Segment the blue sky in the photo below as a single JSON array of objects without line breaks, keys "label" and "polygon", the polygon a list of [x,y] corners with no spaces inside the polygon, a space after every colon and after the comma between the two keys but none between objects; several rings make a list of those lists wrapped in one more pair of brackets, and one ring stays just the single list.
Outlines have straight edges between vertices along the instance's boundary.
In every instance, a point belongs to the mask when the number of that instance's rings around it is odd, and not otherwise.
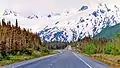
[{"label": "blue sky", "polygon": [[[77,8],[79,8],[82,4],[86,4],[92,6],[93,8],[94,4],[95,4],[101,0],[99,0],[0,0],[0,11],[2,11],[4,9],[11,9],[16,11],[22,14],[28,14],[40,12],[38,13],[42,14],[46,14],[52,12],[61,12],[66,9]],[[110,4],[120,4],[119,0],[102,0],[100,1],[103,2]]]}]

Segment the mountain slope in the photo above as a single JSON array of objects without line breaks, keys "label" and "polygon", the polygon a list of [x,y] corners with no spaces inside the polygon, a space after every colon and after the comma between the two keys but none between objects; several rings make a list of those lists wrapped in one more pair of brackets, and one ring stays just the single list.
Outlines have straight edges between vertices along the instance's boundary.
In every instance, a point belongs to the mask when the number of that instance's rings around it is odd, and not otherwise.
[{"label": "mountain slope", "polygon": [[120,24],[117,24],[117,25],[109,27],[109,26],[105,28],[99,33],[95,36],[93,37],[96,38],[102,37],[108,39],[114,38],[115,35],[120,32]]},{"label": "mountain slope", "polygon": [[113,7],[109,6],[108,5],[103,3],[100,3],[96,5],[96,8],[90,8],[90,7],[86,5],[82,5],[79,9],[72,9],[65,11],[62,13],[51,13],[47,15],[43,16],[41,16],[38,14],[34,14],[31,16],[24,17],[19,15],[19,14],[13,11],[5,11],[5,12],[1,18],[1,19],[4,18],[7,20],[5,21],[12,21],[12,24],[15,24],[16,19],[17,19],[19,23],[18,23],[21,27],[22,28],[32,29],[32,32],[38,32],[42,40],[49,41],[77,41],[79,37],[80,40],[86,36],[90,36],[92,37],[99,33],[105,28],[108,26],[113,26],[119,23],[120,23],[120,12],[119,8],[115,5]]},{"label": "mountain slope", "polygon": [[[79,37],[81,39],[85,37],[85,36],[89,36],[93,37],[94,36],[102,31],[102,29],[106,28],[108,26],[113,26],[117,24],[118,23],[120,23],[119,21],[120,17],[119,16],[120,12],[118,7],[115,4],[113,8],[109,7],[108,9],[108,6],[105,4],[99,4],[96,9],[93,10],[89,9],[82,11],[78,11],[74,14],[73,15],[68,13],[69,14],[65,17],[61,17],[63,18],[57,20],[54,25],[50,26],[49,25],[43,29],[43,30],[39,32],[39,34],[42,40],[51,41],[56,41],[60,40],[64,41],[77,41]],[[53,35],[60,32],[58,31],[62,31],[62,34],[58,35]],[[56,29],[53,28],[58,28]],[[64,39],[65,37],[65,40]]]}]

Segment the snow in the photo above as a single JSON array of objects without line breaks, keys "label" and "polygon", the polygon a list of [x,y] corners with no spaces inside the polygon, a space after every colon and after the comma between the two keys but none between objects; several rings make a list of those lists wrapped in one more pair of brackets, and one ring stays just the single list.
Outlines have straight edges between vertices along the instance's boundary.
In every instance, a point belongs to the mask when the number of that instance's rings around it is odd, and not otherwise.
[{"label": "snow", "polygon": [[[12,23],[13,24],[15,25],[16,18],[18,20],[18,24],[19,24],[21,28],[32,29],[32,32],[38,32],[42,40],[51,41],[57,41],[55,40],[64,41],[77,41],[78,38],[84,38],[86,36],[90,36],[92,37],[98,33],[100,33],[102,30],[102,28],[106,28],[106,26],[113,26],[119,23],[120,23],[120,11],[118,7],[117,6],[113,6],[113,7],[107,5],[103,3],[101,4],[97,4],[95,8],[89,8],[89,6],[86,6],[82,5],[81,8],[77,9],[76,8],[74,9],[65,10],[63,13],[49,13],[48,15],[42,16],[35,14],[28,17],[30,18],[21,16],[18,13],[14,12],[14,14],[11,10],[12,13],[8,13],[7,15],[1,15],[1,19],[4,18],[8,21],[10,20]],[[10,12],[9,10],[8,12]],[[39,17],[36,17],[37,16]]]}]

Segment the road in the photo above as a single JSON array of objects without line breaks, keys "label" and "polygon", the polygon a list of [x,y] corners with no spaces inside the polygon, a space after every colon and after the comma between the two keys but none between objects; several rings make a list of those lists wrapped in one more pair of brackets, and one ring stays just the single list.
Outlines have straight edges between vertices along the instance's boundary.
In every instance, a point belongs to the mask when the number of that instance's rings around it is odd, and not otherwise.
[{"label": "road", "polygon": [[[79,55],[70,51],[60,51],[62,52],[58,54],[50,57],[45,58],[35,62],[23,65],[16,67],[11,67],[14,68],[107,68],[107,64],[106,66],[104,63],[97,61],[96,61],[85,56]],[[8,66],[6,67],[4,68],[11,68]]]}]

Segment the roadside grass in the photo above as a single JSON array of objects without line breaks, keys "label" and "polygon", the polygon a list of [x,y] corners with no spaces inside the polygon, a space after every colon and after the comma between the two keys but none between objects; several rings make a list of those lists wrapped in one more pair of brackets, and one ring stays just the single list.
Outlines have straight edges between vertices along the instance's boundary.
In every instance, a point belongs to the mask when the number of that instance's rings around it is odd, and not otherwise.
[{"label": "roadside grass", "polygon": [[5,59],[4,58],[1,62],[0,60],[0,66],[2,66],[10,64],[21,61],[31,59],[33,58],[33,56],[29,56],[25,55],[23,56],[11,56],[9,60]]},{"label": "roadside grass", "polygon": [[45,52],[34,51],[32,54],[32,55],[23,54],[21,55],[11,55],[10,54],[9,59],[4,58],[0,57],[1,58],[2,58],[0,61],[0,66],[8,65],[13,63],[22,61],[36,58],[49,55],[54,54],[59,52],[55,51],[50,51],[45,53]]},{"label": "roadside grass", "polygon": [[115,55],[103,54],[87,54],[81,53],[83,54],[94,59],[101,61],[109,65],[110,68],[120,68],[120,55],[116,55],[115,57]]}]

